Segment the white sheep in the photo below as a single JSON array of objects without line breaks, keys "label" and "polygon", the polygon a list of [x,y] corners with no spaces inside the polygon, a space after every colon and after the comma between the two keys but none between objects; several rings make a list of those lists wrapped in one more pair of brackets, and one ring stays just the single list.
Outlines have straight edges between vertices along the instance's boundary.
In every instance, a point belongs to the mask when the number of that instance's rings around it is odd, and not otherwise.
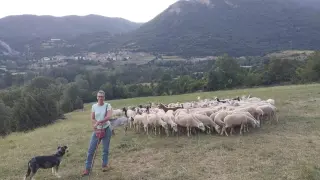
[{"label": "white sheep", "polygon": [[143,126],[145,131],[148,135],[148,130],[149,122],[147,118],[147,114],[145,113],[141,114],[142,115],[138,114],[134,117],[134,121],[133,124],[135,129],[139,132],[140,132],[140,128],[142,124]]},{"label": "white sheep", "polygon": [[170,127],[171,129],[172,127],[173,132],[177,132],[178,131],[177,129],[177,125],[174,121],[174,117],[172,113],[168,113],[168,110],[167,113],[162,116],[162,120],[167,123]]},{"label": "white sheep", "polygon": [[263,114],[267,116],[268,120],[270,120],[272,118],[278,122],[278,119],[276,115],[276,109],[273,108],[272,105],[264,105],[257,107],[257,109],[261,109],[263,112]]},{"label": "white sheep", "polygon": [[208,134],[212,133],[211,132],[211,129],[214,128],[218,134],[219,133],[221,132],[220,126],[215,123],[211,118],[205,115],[195,113],[194,115],[193,113],[193,117],[201,122],[206,126],[208,127]]},{"label": "white sheep", "polygon": [[275,100],[273,99],[269,99],[265,101],[269,103],[272,105],[275,105]]},{"label": "white sheep", "polygon": [[175,116],[175,123],[176,123],[181,126],[187,128],[187,136],[190,136],[191,132],[191,128],[194,127],[201,129],[203,131],[205,131],[205,127],[203,123],[193,118],[194,117],[190,114],[185,114],[183,115]]},{"label": "white sheep", "polygon": [[118,117],[125,116],[125,112],[121,109],[112,109],[112,116],[114,117]]},{"label": "white sheep", "polygon": [[167,135],[168,137],[168,127],[167,123],[162,120],[158,114],[148,114],[148,123],[152,125],[154,129],[155,135],[157,135],[157,129],[159,129],[158,131],[160,136],[160,127],[163,127],[164,128]]},{"label": "white sheep", "polygon": [[129,128],[132,128],[133,123],[134,119],[134,117],[136,114],[136,112],[128,108],[128,110],[125,108],[123,109],[128,122],[127,125],[129,124]]},{"label": "white sheep", "polygon": [[[125,113],[128,118],[128,124],[131,128],[133,123],[134,128],[140,130],[140,126],[143,125],[145,131],[148,135],[148,129],[152,128],[157,135],[159,128],[167,130],[171,133],[180,131],[182,126],[187,128],[188,137],[190,135],[191,129],[195,128],[200,129],[203,131],[207,128],[209,134],[213,126],[218,133],[222,134],[227,133],[222,131],[223,127],[226,132],[226,127],[225,118],[229,115],[243,115],[247,118],[242,125],[241,133],[244,132],[249,132],[249,126],[256,127],[261,127],[261,121],[262,117],[267,116],[278,121],[278,118],[276,112],[278,111],[274,104],[276,103],[273,99],[263,100],[256,97],[250,97],[246,98],[244,95],[239,102],[233,99],[226,99],[218,101],[213,99],[203,99],[201,98],[196,101],[186,102],[182,103],[178,102],[173,102],[167,105],[169,107],[183,107],[176,110],[171,110],[165,111],[153,105],[149,108],[136,108],[136,112],[129,110]],[[121,116],[122,114],[121,110],[116,110],[115,113]],[[232,127],[231,132],[235,130]],[[140,113],[140,117],[136,115]]]},{"label": "white sheep", "polygon": [[224,119],[225,126],[222,129],[221,134],[222,136],[224,132],[227,137],[228,135],[226,129],[229,128],[231,128],[230,133],[231,136],[233,131],[234,131],[234,127],[240,125],[240,135],[242,135],[242,132],[244,128],[244,125],[247,124],[247,119],[246,115],[239,113],[234,113],[236,114],[231,114],[226,116]]},{"label": "white sheep", "polygon": [[223,111],[225,110],[218,112],[214,118],[214,122],[220,126],[223,127],[225,125],[224,122],[224,118],[231,113],[228,111]]},{"label": "white sheep", "polygon": [[[249,120],[255,124],[251,126],[254,128],[257,127],[260,127],[260,122],[253,117],[249,112],[235,111],[233,111],[232,114],[236,114],[238,113],[246,115]],[[244,127],[244,132],[249,132],[248,125],[249,124],[245,124]]]}]

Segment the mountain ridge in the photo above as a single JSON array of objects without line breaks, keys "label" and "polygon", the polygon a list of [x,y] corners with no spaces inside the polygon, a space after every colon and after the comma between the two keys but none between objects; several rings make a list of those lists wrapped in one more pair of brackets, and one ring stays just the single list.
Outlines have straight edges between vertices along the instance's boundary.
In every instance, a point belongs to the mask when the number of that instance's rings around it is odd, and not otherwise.
[{"label": "mountain ridge", "polygon": [[105,16],[90,14],[92,15],[81,16],[73,15],[58,17],[47,15],[40,16],[38,15],[19,15],[7,16],[0,19],[0,39],[5,42],[14,49],[21,51],[25,51],[25,47],[30,45],[34,45],[34,42],[40,43],[41,41],[45,41],[51,39],[51,38],[64,39],[76,37],[82,34],[89,34],[103,31],[107,32],[111,34],[117,34],[126,33],[135,29],[141,26],[141,23],[136,23],[122,18],[114,17],[105,17]]},{"label": "mountain ridge", "polygon": [[195,55],[220,55],[226,53],[237,56],[266,54],[274,51],[290,49],[312,49],[320,47],[320,33],[320,21],[316,17],[320,16],[320,11],[297,4],[294,0],[284,2],[277,0],[264,1],[262,0],[214,0],[206,1],[195,0],[191,1],[179,1],[169,7],[153,19],[132,32],[130,32],[131,36],[124,44],[123,47],[134,50],[155,52],[169,54],[174,54],[190,56]]},{"label": "mountain ridge", "polygon": [[[8,16],[0,19],[0,27],[2,27],[2,31],[0,28],[0,37],[9,37],[14,36],[18,34],[18,32],[20,36],[28,35],[26,36],[33,36],[38,34],[39,36],[50,35],[52,36],[62,34],[78,34],[89,33],[97,31],[107,31],[111,33],[121,33],[130,31],[137,28],[142,24],[138,23],[135,23],[125,19],[121,18],[113,18],[96,15],[90,14],[92,15],[80,16],[73,15],[58,17],[47,15],[42,16],[34,15],[20,15]],[[18,28],[23,28],[24,30],[20,32]],[[90,26],[90,28],[86,27]]]},{"label": "mountain ridge", "polygon": [[[70,27],[70,32],[64,34],[63,38],[74,46],[73,51],[83,51],[106,52],[112,50],[122,49],[130,51],[140,51],[170,55],[191,56],[215,56],[227,53],[233,56],[248,56],[262,55],[278,51],[294,49],[302,49],[315,50],[320,48],[320,8],[312,8],[312,6],[320,6],[320,2],[313,0],[307,0],[303,6],[296,0],[281,1],[279,0],[208,0],[180,0],[170,6],[151,20],[142,24],[133,24],[121,18],[111,19],[118,21],[118,27],[107,28],[107,26],[101,26],[99,22],[100,16],[93,15],[81,16],[88,19],[93,18],[97,20],[90,20],[84,27],[77,24]],[[0,29],[0,38],[14,49],[19,50],[25,49],[25,45],[32,45],[36,48],[41,45],[44,39],[57,38],[49,34],[53,32],[46,32],[40,36],[30,36],[22,37],[23,41],[19,40],[21,34],[17,32],[13,39],[1,37],[1,27]],[[71,15],[61,19],[67,20],[80,16]],[[96,29],[91,27],[90,24],[99,24]],[[68,51],[65,48],[63,52]],[[55,32],[58,37],[59,33]],[[61,53],[58,48],[58,53]]]}]

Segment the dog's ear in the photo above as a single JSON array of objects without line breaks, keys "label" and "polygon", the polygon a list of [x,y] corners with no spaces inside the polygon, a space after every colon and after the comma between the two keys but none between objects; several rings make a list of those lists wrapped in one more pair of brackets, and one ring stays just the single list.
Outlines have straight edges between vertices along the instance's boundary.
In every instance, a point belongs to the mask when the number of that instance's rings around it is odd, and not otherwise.
[{"label": "dog's ear", "polygon": [[64,149],[67,149],[69,147],[65,146],[64,145]]},{"label": "dog's ear", "polygon": [[61,147],[62,146],[58,146],[57,150],[59,150]]}]

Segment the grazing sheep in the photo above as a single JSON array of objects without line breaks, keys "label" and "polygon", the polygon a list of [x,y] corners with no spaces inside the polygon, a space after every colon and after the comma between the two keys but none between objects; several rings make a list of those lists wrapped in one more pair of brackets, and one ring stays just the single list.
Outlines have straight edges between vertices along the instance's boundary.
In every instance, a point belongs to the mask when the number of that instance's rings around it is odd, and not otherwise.
[{"label": "grazing sheep", "polygon": [[[170,133],[176,132],[178,131],[177,126],[178,125],[174,122],[174,118],[173,114],[169,113],[166,113],[162,115],[162,120],[168,124],[170,131],[172,128],[172,132]],[[169,112],[168,110],[167,112]]]},{"label": "grazing sheep", "polygon": [[214,122],[220,126],[223,127],[225,125],[224,122],[224,118],[229,114],[231,113],[227,111],[221,111],[219,112],[218,112],[214,118]]},{"label": "grazing sheep", "polygon": [[201,129],[203,131],[205,131],[205,128],[203,123],[196,120],[195,120],[191,114],[186,114],[188,115],[180,115],[175,117],[175,123],[176,123],[181,126],[187,128],[187,136],[189,137],[191,133],[191,127],[193,127]]},{"label": "grazing sheep", "polygon": [[231,128],[230,132],[231,136],[236,126],[240,126],[240,135],[244,132],[249,132],[249,126],[253,128],[261,128],[261,120],[265,119],[273,120],[278,122],[278,118],[277,114],[278,110],[273,99],[262,100],[261,98],[248,96],[243,95],[241,98],[239,97],[221,100],[217,97],[214,99],[204,99],[200,98],[195,101],[181,103],[179,102],[173,102],[166,105],[159,103],[154,103],[150,102],[149,105],[141,105],[134,107],[125,107],[121,109],[113,109],[113,117],[118,117],[116,120],[111,120],[111,126],[114,127],[124,126],[126,133],[127,131],[127,127],[134,128],[135,131],[139,133],[142,127],[148,136],[150,128],[156,135],[161,134],[164,129],[167,136],[175,134],[181,134],[181,132],[187,130],[187,134],[189,137],[193,130],[205,132],[205,133],[210,134],[214,131],[221,135],[226,134],[228,137],[227,129]]},{"label": "grazing sheep", "polygon": [[156,136],[157,134],[157,128],[160,136],[160,127],[163,127],[164,128],[167,135],[168,137],[168,127],[167,123],[162,120],[158,114],[148,114],[148,123],[153,126],[155,134]]},{"label": "grazing sheep", "polygon": [[147,114],[145,113],[141,114],[142,115],[138,114],[134,117],[134,120],[133,124],[136,131],[140,132],[140,128],[142,124],[143,126],[145,131],[148,135],[148,128],[149,122],[148,124]]},{"label": "grazing sheep", "polygon": [[244,125],[247,124],[247,119],[246,115],[239,113],[234,113],[236,114],[231,114],[226,116],[224,119],[225,126],[222,129],[221,134],[222,136],[224,132],[227,137],[228,135],[226,129],[229,128],[231,128],[230,133],[231,136],[233,131],[234,133],[234,127],[240,125],[240,135],[242,135],[242,132],[244,128]]},{"label": "grazing sheep", "polygon": [[211,133],[211,129],[214,128],[218,134],[219,132],[220,134],[221,129],[219,125],[218,125],[209,117],[205,115],[199,114],[195,114],[197,113],[193,114],[193,117],[200,121],[201,122],[207,127],[208,127],[208,132],[206,133],[210,134]]},{"label": "grazing sheep", "polygon": [[263,114],[267,116],[268,120],[272,119],[271,118],[276,121],[278,122],[278,119],[276,115],[276,110],[270,105],[264,105],[257,107],[257,109],[261,109],[263,112]]}]

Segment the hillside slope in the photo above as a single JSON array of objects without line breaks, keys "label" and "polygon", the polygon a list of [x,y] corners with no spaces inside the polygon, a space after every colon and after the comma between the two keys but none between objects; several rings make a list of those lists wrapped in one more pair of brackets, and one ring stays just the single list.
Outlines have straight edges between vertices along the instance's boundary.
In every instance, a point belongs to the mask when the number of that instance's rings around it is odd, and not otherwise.
[{"label": "hillside slope", "polygon": [[316,49],[320,48],[320,17],[320,9],[310,8],[310,4],[319,5],[320,3],[310,0],[308,6],[302,6],[294,0],[282,1],[276,0],[190,0],[188,1],[179,1],[171,6],[152,20],[144,24],[127,38],[124,47],[129,49],[150,51],[164,53],[184,55],[217,55],[225,53],[238,56],[245,55],[259,55],[278,50],[295,49]]},{"label": "hillside slope", "polygon": [[[250,180],[288,179],[295,180],[316,180],[320,178],[319,134],[320,126],[318,106],[319,97],[314,96],[319,93],[320,84],[312,85],[287,86],[253,89],[249,89],[188,94],[176,96],[151,97],[109,101],[115,109],[150,102],[160,102],[164,103],[194,101],[198,95],[202,99],[216,97],[232,97],[247,94],[265,99],[272,98],[276,100],[276,105],[278,109],[279,123],[275,124],[266,123],[259,129],[251,129],[240,138],[238,130],[234,136],[224,137],[217,135],[208,135],[202,134],[189,137],[184,133],[179,136],[161,137],[152,133],[148,136],[142,132],[136,133],[133,129],[129,129],[126,136],[123,131],[123,127],[116,128],[116,135],[111,138],[109,159],[112,169],[106,173],[101,172],[101,144],[98,150],[91,179],[98,180],[135,180],[139,179],[158,180],[192,180],[199,179],[207,180],[211,179]],[[50,154],[54,153],[58,145],[68,145],[69,153],[63,158],[59,171],[63,180],[79,180],[81,171],[83,170],[89,142],[92,131],[89,116],[91,107],[88,103],[84,112],[73,112],[66,115],[67,119],[49,126],[37,129],[27,133],[14,133],[0,140],[1,178],[5,180],[13,180],[22,179],[26,171],[27,163],[33,156]],[[35,177],[37,179],[56,180],[57,178],[51,174],[51,169],[46,170],[39,170]]]}]

